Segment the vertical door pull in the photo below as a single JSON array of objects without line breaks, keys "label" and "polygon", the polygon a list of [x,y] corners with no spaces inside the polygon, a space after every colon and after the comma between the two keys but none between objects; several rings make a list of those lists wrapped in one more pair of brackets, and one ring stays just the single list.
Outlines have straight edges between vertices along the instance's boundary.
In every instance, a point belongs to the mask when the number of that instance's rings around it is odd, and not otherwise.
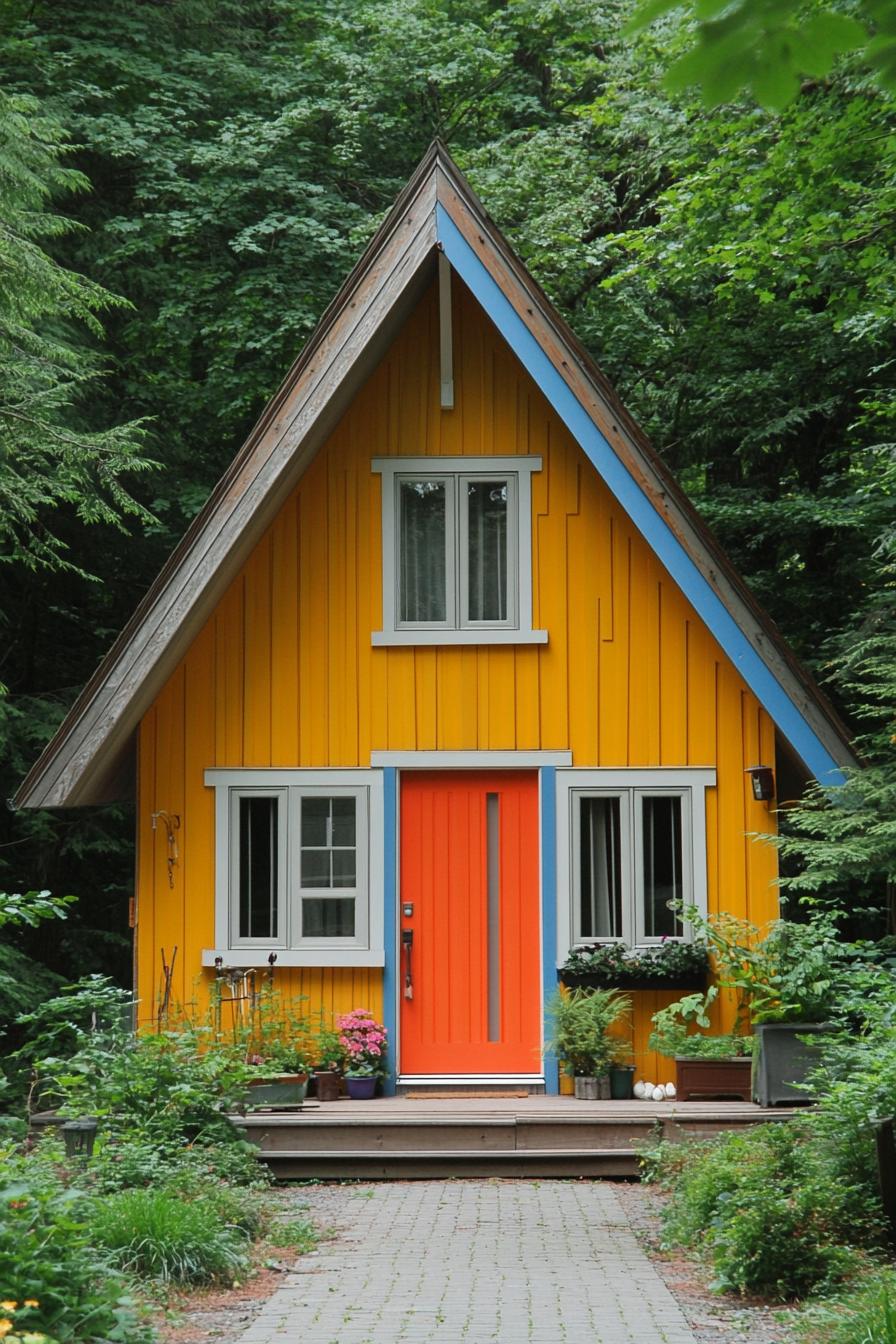
[{"label": "vertical door pull", "polygon": [[413,930],[406,929],[402,931],[402,945],[405,955],[404,997],[408,1000],[413,1000],[412,958]]}]

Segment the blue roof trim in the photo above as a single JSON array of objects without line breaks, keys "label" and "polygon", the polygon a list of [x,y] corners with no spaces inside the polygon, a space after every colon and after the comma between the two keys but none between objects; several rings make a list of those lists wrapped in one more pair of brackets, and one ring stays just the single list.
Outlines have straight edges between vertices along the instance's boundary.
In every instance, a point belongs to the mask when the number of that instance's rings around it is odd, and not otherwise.
[{"label": "blue roof trim", "polygon": [[676,582],[752,690],[816,779],[829,786],[845,782],[843,772],[706,579],[600,431],[441,204],[436,205],[436,236],[452,266],[474,295],[594,465],[611,492]]}]

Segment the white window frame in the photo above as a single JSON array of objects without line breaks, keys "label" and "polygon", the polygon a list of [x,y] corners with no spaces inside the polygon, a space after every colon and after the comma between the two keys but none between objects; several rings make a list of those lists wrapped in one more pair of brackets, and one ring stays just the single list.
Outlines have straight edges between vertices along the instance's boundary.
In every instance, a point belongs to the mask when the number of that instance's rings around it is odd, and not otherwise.
[{"label": "white window frame", "polygon": [[[645,797],[674,796],[682,797],[682,880],[685,902],[707,913],[706,832],[706,789],[716,787],[715,769],[686,767],[671,769],[580,769],[558,770],[556,776],[557,834],[557,929],[558,967],[562,965],[569,951],[575,946],[618,943],[634,947],[647,947],[660,943],[663,939],[644,935],[642,835],[642,812],[638,802]],[[578,860],[580,837],[580,810],[577,802],[584,796],[621,797],[620,842],[623,852],[623,933],[621,938],[579,937],[580,901],[580,867]],[[693,941],[693,928],[686,924],[680,941]]]},{"label": "white window frame", "polygon": [[[542,458],[528,455],[512,457],[405,457],[372,459],[371,469],[382,476],[383,629],[371,633],[373,646],[410,645],[547,643],[547,631],[532,629],[531,473],[542,470]],[[399,619],[400,484],[404,480],[422,479],[446,481],[446,621],[406,623]],[[499,480],[508,484],[508,559],[507,618],[497,622],[471,621],[468,616],[468,511],[458,504],[460,486],[466,481]]]},{"label": "white window frame", "polygon": [[[202,965],[212,966],[219,957],[228,967],[263,966],[269,953],[276,952],[278,967],[355,967],[384,965],[384,820],[383,775],[380,769],[360,770],[210,769],[205,772],[205,784],[215,790],[216,838],[215,907],[215,947],[202,949]],[[238,934],[239,904],[239,799],[249,796],[275,797],[278,801],[278,889],[281,905],[277,939],[240,938]],[[355,888],[321,889],[301,886],[301,799],[306,796],[356,798],[357,883]],[[331,897],[355,898],[355,935],[351,938],[301,938],[302,898]]]}]

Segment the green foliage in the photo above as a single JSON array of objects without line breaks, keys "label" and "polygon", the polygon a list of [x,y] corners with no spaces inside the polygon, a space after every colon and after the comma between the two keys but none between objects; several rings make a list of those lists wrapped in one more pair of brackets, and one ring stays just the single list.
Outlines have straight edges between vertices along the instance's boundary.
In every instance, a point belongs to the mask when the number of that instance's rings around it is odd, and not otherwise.
[{"label": "green foliage", "polygon": [[612,990],[558,989],[548,1002],[546,1011],[552,1025],[551,1038],[545,1045],[545,1050],[554,1054],[563,1061],[568,1071],[577,1076],[601,1076],[606,1073],[614,1057],[615,1044],[610,1034],[611,1028],[631,1011],[631,1001],[624,995]]},{"label": "green foliage", "polygon": [[121,1270],[168,1284],[199,1285],[219,1282],[230,1284],[248,1269],[247,1240],[243,1231],[222,1221],[220,1203],[213,1198],[201,1196],[185,1199],[172,1190],[128,1189],[96,1201],[91,1211],[91,1226],[96,1241]]},{"label": "green foliage", "polygon": [[891,1268],[864,1273],[861,1283],[839,1296],[826,1299],[805,1309],[795,1323],[796,1338],[808,1344],[896,1344],[896,1272]]},{"label": "green foliage", "polygon": [[127,1131],[113,1136],[101,1131],[87,1174],[91,1188],[103,1192],[150,1186],[166,1186],[186,1191],[207,1189],[223,1183],[229,1187],[264,1188],[271,1180],[269,1169],[258,1161],[258,1148],[249,1142],[229,1140],[225,1142],[194,1142],[189,1145],[160,1146],[157,1141]]},{"label": "green foliage", "polygon": [[226,1116],[243,1102],[250,1072],[241,1042],[217,1040],[211,1028],[186,1022],[178,1030],[133,1032],[130,1020],[131,996],[100,977],[89,977],[24,1019],[35,1034],[18,1055],[31,1061],[42,1083],[41,1100],[56,1103],[64,1114],[100,1116],[106,1133],[128,1136],[157,1147],[160,1152],[170,1152],[193,1142],[238,1142],[238,1135]]},{"label": "green foliage", "polygon": [[[703,1247],[712,1259],[717,1289],[746,1294],[758,1294],[782,1300],[802,1296],[836,1282],[846,1274],[854,1261],[841,1243],[845,1232],[857,1238],[870,1222],[852,1188],[831,1182],[822,1164],[816,1161],[802,1124],[794,1123],[756,1126],[743,1133],[730,1134],[675,1155],[670,1179],[675,1189],[665,1220],[665,1244]],[[663,1153],[654,1156],[655,1175],[664,1182]]]},{"label": "green foliage", "polygon": [[[845,784],[834,789],[813,784],[799,806],[787,808],[781,835],[773,840],[791,871],[784,884],[786,890],[796,892],[805,905],[879,913],[888,911],[891,889],[896,880],[896,585],[891,561],[883,566],[883,584],[858,634],[841,653],[835,671],[866,731],[858,741],[866,762],[862,768],[848,770]],[[885,537],[881,548],[889,555],[893,539]]]},{"label": "green foliage", "polygon": [[3,1176],[0,1194],[0,1278],[5,1296],[20,1303],[29,1300],[39,1303],[24,1317],[16,1316],[16,1325],[46,1334],[64,1344],[89,1344],[110,1341],[114,1344],[149,1344],[153,1336],[119,1277],[104,1267],[97,1255],[88,1218],[93,1218],[83,1192],[64,1185],[51,1153],[24,1158],[9,1150],[2,1153]]},{"label": "green foliage", "polygon": [[[752,1054],[752,1038],[738,1033],[722,1034],[706,1034],[711,1025],[709,1010],[718,995],[717,986],[711,986],[705,993],[688,995],[652,1015],[653,1030],[648,1041],[648,1050],[655,1050],[669,1058],[721,1059]],[[692,1027],[702,1029],[695,1032]]]},{"label": "green foliage", "polygon": [[95,337],[103,334],[96,314],[122,304],[100,285],[59,265],[44,248],[73,230],[76,225],[46,210],[47,203],[58,193],[84,190],[88,184],[83,175],[60,162],[68,147],[63,129],[33,97],[0,92],[0,268],[5,276],[0,298],[0,548],[7,562],[57,569],[75,564],[66,555],[67,546],[55,529],[54,511],[64,505],[73,507],[82,522],[119,525],[126,514],[149,517],[125,487],[122,477],[151,465],[140,453],[141,432],[132,424],[91,431],[78,427],[75,409],[93,390],[100,368],[85,342],[71,339],[70,328],[80,325]]},{"label": "green foliage", "polygon": [[748,1012],[752,1022],[818,1022],[827,1020],[835,1010],[840,993],[846,989],[850,973],[849,951],[839,935],[836,920],[829,912],[816,912],[805,924],[783,919],[772,921],[765,929],[724,912],[707,917],[694,907],[685,908],[685,917],[705,938],[716,961],[721,985],[736,990],[742,1011]]},{"label": "green foliage", "polygon": [[[700,83],[706,104],[726,103],[743,90],[749,90],[761,105],[775,110],[784,107],[796,97],[806,76],[822,79],[829,75],[838,54],[857,51],[876,69],[882,85],[896,92],[896,6],[892,0],[873,0],[865,5],[861,20],[830,4],[805,4],[803,0],[711,0],[697,0],[687,8],[696,20],[696,46],[678,59],[667,74],[667,87],[672,91]],[[681,0],[643,0],[631,26],[633,30],[682,7]]]},{"label": "green foliage", "polygon": [[560,972],[565,977],[583,975],[596,978],[603,987],[630,988],[633,983],[647,981],[661,987],[667,982],[686,977],[703,978],[710,972],[706,946],[701,942],[686,942],[670,939],[650,949],[632,949],[618,943],[578,947],[571,950]]},{"label": "green foliage", "polygon": [[25,924],[35,928],[41,921],[51,918],[65,919],[69,907],[77,899],[73,896],[55,897],[47,890],[22,893],[0,893],[0,931],[6,926],[13,926]]},{"label": "green foliage", "polygon": [[275,1221],[267,1234],[267,1239],[271,1245],[281,1249],[290,1250],[303,1254],[313,1250],[319,1240],[319,1236],[313,1224],[305,1219],[286,1219]]}]

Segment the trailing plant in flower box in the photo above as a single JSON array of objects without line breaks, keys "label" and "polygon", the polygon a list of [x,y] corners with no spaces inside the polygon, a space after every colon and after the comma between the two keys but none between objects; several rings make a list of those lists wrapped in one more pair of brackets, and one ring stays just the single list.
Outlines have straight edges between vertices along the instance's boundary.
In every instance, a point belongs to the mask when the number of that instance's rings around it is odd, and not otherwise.
[{"label": "trailing plant in flower box", "polygon": [[709,971],[708,949],[704,942],[685,942],[674,939],[666,939],[650,948],[632,949],[618,942],[573,948],[560,971],[560,977],[569,987],[585,987],[630,989],[643,988],[703,988]]}]

